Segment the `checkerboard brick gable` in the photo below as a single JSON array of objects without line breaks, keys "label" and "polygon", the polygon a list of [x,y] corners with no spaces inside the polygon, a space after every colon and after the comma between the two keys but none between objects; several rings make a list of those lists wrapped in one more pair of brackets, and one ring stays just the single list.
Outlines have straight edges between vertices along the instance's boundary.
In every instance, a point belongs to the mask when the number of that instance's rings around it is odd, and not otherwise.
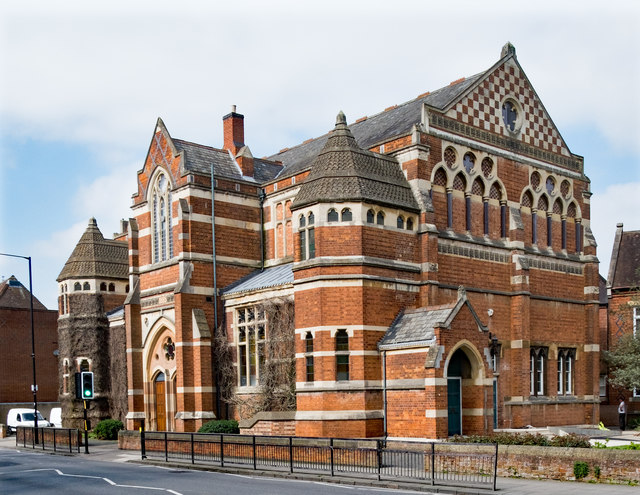
[{"label": "checkerboard brick gable", "polygon": [[[341,111],[329,133],[261,160],[250,156],[243,127],[244,117],[235,111],[229,115],[223,149],[173,138],[162,121],[157,121],[143,169],[138,173],[132,216],[128,223],[129,289],[122,313],[127,336],[128,426],[193,431],[212,418],[257,419],[253,431],[290,431],[309,436],[401,436],[444,437],[456,433],[479,433],[499,428],[597,422],[598,414],[597,288],[598,284],[596,248],[589,224],[589,180],[584,175],[582,158],[571,153],[521,68],[511,45],[507,45],[497,63],[486,71],[350,124]],[[254,318],[261,304],[293,300],[296,407],[280,425],[276,411],[253,411],[260,394],[260,368],[269,357],[260,353],[258,325],[243,318]],[[225,334],[232,361],[233,383],[217,383],[213,343],[218,332]],[[410,334],[416,338],[388,343],[398,324],[417,314],[437,315],[444,314]],[[161,175],[167,178],[170,230],[159,230],[160,209],[151,197]],[[559,393],[556,366],[565,349],[572,350],[571,391]],[[540,376],[531,372],[531,356],[544,355],[544,370]],[[159,261],[156,247],[171,240],[172,253]],[[218,393],[230,384],[236,397],[225,404]],[[269,321],[265,322],[264,339],[269,340]],[[175,343],[175,355],[165,351]]]}]

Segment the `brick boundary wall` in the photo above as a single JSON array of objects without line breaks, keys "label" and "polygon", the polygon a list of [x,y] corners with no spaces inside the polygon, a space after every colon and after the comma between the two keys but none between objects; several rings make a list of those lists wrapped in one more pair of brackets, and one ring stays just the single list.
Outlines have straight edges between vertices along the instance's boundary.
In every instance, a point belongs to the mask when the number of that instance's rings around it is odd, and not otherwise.
[{"label": "brick boundary wall", "polygon": [[596,465],[600,468],[600,481],[617,483],[640,482],[640,451],[624,450],[596,449],[526,446],[500,446],[498,458],[498,476],[505,477],[516,477],[532,479],[574,480],[573,467],[576,461],[586,462],[589,466],[589,475],[583,480],[588,481],[598,481],[593,472]]},{"label": "brick boundary wall", "polygon": [[[548,447],[526,446],[500,446],[498,458],[498,476],[532,479],[550,479],[564,481],[574,481],[573,466],[576,461],[586,462],[589,466],[589,474],[583,481],[598,481],[594,474],[594,467],[598,466],[600,470],[600,481],[608,483],[625,483],[633,482],[640,483],[640,452],[620,450]],[[140,450],[140,437],[138,431],[120,431],[118,439],[120,449],[129,450]]]}]

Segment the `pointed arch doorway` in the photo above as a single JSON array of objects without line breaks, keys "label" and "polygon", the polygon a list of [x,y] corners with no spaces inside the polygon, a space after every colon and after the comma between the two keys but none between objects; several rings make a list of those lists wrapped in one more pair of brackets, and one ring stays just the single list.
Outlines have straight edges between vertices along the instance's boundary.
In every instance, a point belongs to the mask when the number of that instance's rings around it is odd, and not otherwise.
[{"label": "pointed arch doorway", "polygon": [[462,426],[463,412],[462,406],[463,402],[463,380],[472,378],[472,365],[466,353],[459,347],[452,355],[447,368],[447,400],[448,422],[448,435],[450,436],[463,434]]},{"label": "pointed arch doorway", "polygon": [[167,431],[166,410],[167,403],[166,398],[166,381],[164,373],[159,372],[154,381],[154,391],[157,431]]}]

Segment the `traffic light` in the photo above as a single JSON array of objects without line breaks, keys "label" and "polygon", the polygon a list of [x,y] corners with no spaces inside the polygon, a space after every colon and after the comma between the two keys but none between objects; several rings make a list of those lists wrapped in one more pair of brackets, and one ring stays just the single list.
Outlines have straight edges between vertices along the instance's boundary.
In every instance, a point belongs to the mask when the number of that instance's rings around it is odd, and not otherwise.
[{"label": "traffic light", "polygon": [[94,381],[93,372],[82,372],[76,374],[76,398],[85,400],[94,398]]}]

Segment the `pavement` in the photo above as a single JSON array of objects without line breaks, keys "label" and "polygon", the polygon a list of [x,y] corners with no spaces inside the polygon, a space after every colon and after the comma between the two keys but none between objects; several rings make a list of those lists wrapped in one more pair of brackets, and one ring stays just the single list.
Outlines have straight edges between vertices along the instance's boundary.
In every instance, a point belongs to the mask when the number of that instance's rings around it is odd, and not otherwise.
[{"label": "pavement", "polygon": [[[497,481],[497,493],[508,495],[549,495],[553,494],[572,495],[609,494],[626,494],[630,495],[639,493],[638,486],[618,485],[583,482],[544,480],[536,480],[499,477]],[[80,450],[80,454],[74,454],[46,451],[49,455],[75,455],[86,456],[94,461],[118,463],[129,462],[151,464],[183,470],[192,467],[188,464],[141,461],[140,451],[127,451],[118,449],[117,441],[105,441],[89,438],[89,454],[84,454],[84,446]],[[385,488],[397,488],[403,491],[408,490],[424,493],[440,493],[472,495],[493,493],[488,489],[419,485],[403,483],[378,482],[374,480],[355,480],[351,478],[332,478],[323,476],[321,481],[343,483],[347,485],[364,484],[372,487],[372,492]],[[629,431],[609,430],[603,434],[591,427],[589,435],[603,440],[608,438],[611,446],[614,442],[626,443],[633,442],[640,443],[640,431]],[[16,447],[15,435],[0,439],[0,449],[34,452],[32,448]],[[237,470],[246,475],[291,477],[288,473],[279,473],[271,471],[264,472],[248,470]],[[316,480],[317,476],[295,473],[294,478]],[[584,431],[585,427],[563,427],[562,430],[568,433],[574,428]],[[207,468],[214,471],[227,472],[230,470],[217,468]]]}]

